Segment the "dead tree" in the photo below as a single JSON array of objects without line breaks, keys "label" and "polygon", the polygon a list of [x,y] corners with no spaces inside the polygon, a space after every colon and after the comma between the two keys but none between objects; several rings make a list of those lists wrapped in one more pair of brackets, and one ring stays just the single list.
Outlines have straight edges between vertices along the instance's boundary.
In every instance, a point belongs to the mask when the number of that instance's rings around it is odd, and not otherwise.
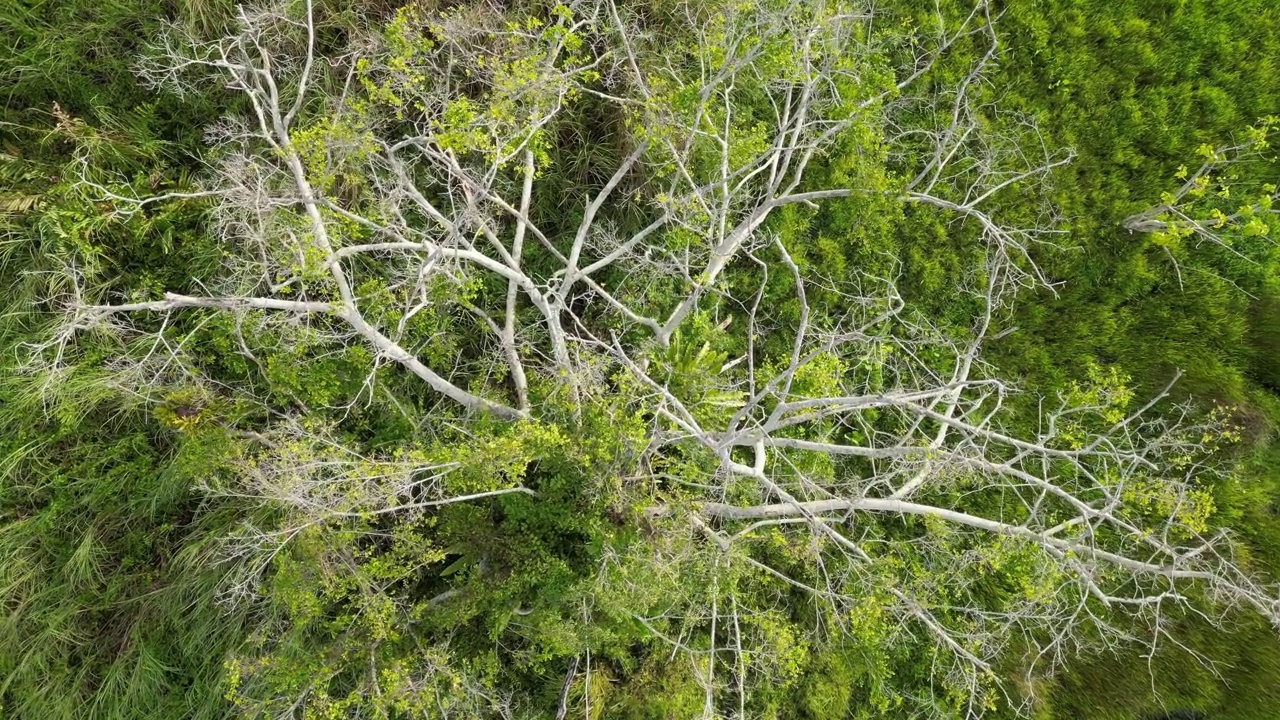
[{"label": "dead tree", "polygon": [[[1280,620],[1280,599],[1234,563],[1230,536],[1207,529],[1203,477],[1212,472],[1213,428],[1150,412],[1163,393],[1132,410],[1118,387],[1105,383],[1042,405],[1035,434],[1011,429],[1013,387],[981,359],[1018,289],[1051,282],[1036,263],[1036,247],[1057,233],[1051,204],[1030,228],[1001,221],[1001,199],[1043,183],[1071,155],[1047,149],[1029,121],[994,124],[981,84],[999,46],[988,6],[903,46],[893,78],[877,75],[874,59],[891,38],[873,32],[871,9],[843,2],[737,5],[710,15],[686,7],[690,43],[664,44],[642,16],[610,0],[577,2],[552,17],[517,20],[480,5],[429,17],[410,7],[397,16],[384,39],[338,64],[345,76],[320,78],[313,18],[274,10],[241,11],[238,33],[209,43],[171,35],[144,74],[155,83],[187,88],[194,73],[243,95],[251,113],[215,126],[219,160],[196,195],[210,199],[228,248],[227,270],[208,293],[121,303],[80,286],[70,294],[66,325],[36,356],[56,365],[79,334],[89,328],[154,339],[148,362],[182,362],[145,318],[195,312],[230,313],[260,336],[282,336],[307,326],[337,345],[364,344],[375,359],[371,373],[397,366],[464,411],[516,422],[545,418],[548,383],[577,407],[606,398],[642,409],[651,420],[649,444],[631,478],[655,529],[693,533],[716,550],[715,569],[744,563],[805,592],[837,618],[875,597],[906,634],[923,633],[952,660],[943,674],[969,693],[969,712],[979,713],[999,655],[1015,637],[1042,662],[1056,664],[1088,636],[1112,643],[1127,636],[1114,620],[1123,610],[1150,621],[1160,639],[1162,612],[1203,597]],[[944,214],[956,231],[980,237],[986,259],[968,288],[982,308],[967,329],[940,328],[913,313],[887,278],[830,278],[798,262],[771,230],[771,219],[787,206],[815,206],[864,193]],[[629,130],[613,160],[578,190],[576,227],[554,231],[531,212],[547,181],[555,134],[576,106],[588,101],[610,109]],[[706,717],[742,712],[757,676],[743,659],[752,639],[738,630],[742,607],[714,602],[702,610],[709,649],[672,641],[695,661],[707,690]],[[413,316],[444,304],[475,317],[510,384],[470,382],[422,360],[423,342],[407,328]],[[347,513],[411,512],[414,505],[336,500],[325,489],[348,472],[305,475],[279,468],[244,491],[304,510],[296,527]],[[1036,587],[1002,607],[950,607],[937,589],[991,561],[981,547],[1023,553]],[[887,149],[888,162],[912,163],[897,187],[813,187],[809,170],[854,130],[871,134],[866,149]],[[824,583],[813,585],[771,567],[752,551],[752,536],[773,531],[812,539]],[[798,314],[784,323],[732,281],[761,269],[791,278]],[[915,84],[960,42],[986,42],[987,52],[958,86],[929,94]],[[710,322],[743,353],[712,366],[680,337],[695,322]],[[654,493],[657,459],[678,451],[693,467],[680,492]],[[131,198],[99,181],[93,187],[124,213],[178,196]],[[400,306],[388,325],[371,312],[370,281]],[[818,287],[839,297],[843,316],[825,316],[808,302]],[[471,296],[438,290],[496,281],[506,292]],[[788,337],[789,353],[768,358],[759,337]],[[877,529],[897,524],[929,530],[898,541]],[[928,560],[928,578],[901,574],[907,557]],[[1164,207],[1128,223],[1145,231],[1171,210]],[[382,480],[368,497],[413,495]],[[625,202],[642,209],[643,221],[624,221],[617,208]],[[696,383],[673,382],[682,368],[699,368]],[[629,378],[624,399],[607,375]],[[391,473],[401,485],[422,482],[419,475]]]}]

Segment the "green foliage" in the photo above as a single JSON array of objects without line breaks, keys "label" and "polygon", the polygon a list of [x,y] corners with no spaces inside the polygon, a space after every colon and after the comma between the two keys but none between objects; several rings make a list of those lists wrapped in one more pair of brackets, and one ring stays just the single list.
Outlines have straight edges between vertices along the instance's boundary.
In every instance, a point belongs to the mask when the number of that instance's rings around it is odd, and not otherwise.
[{"label": "green foliage", "polygon": [[[1109,2],[1040,0],[1010,4],[998,23],[1006,52],[991,80],[1002,107],[1034,117],[1052,145],[1074,147],[1078,157],[1054,178],[1054,193],[1070,221],[1069,250],[1043,256],[1061,287],[1022,305],[1013,323],[1020,328],[995,346],[992,360],[1038,387],[1070,389],[1083,368],[1102,362],[1133,376],[1139,398],[1162,386],[1177,368],[1187,373],[1174,390],[1208,405],[1221,401],[1238,407],[1235,422],[1250,443],[1269,434],[1276,421],[1274,397],[1252,384],[1270,376],[1275,315],[1266,311],[1276,270],[1271,220],[1258,213],[1273,191],[1274,167],[1265,156],[1216,168],[1194,185],[1183,212],[1229,231],[1226,250],[1187,232],[1131,233],[1122,228],[1125,218],[1168,202],[1201,163],[1232,159],[1214,156],[1216,149],[1241,143],[1257,151],[1280,101],[1280,77],[1274,63],[1279,15],[1269,3]],[[1244,626],[1237,635],[1217,636],[1187,620],[1173,634],[1189,647],[1233,668],[1219,681],[1194,658],[1167,643],[1152,663],[1127,652],[1078,660],[1051,693],[1044,717],[1121,718],[1158,707],[1198,707],[1216,717],[1251,717],[1274,702],[1263,688],[1276,683],[1274,635]],[[1247,508],[1266,508],[1275,483],[1264,459],[1249,461],[1239,476],[1203,492],[1213,495],[1213,522],[1240,528],[1258,550],[1256,562],[1274,569],[1270,537],[1274,521]],[[939,271],[954,276],[964,264],[962,251],[934,250],[918,254],[908,246],[905,257],[926,291],[937,288]],[[955,17],[968,13],[968,6],[954,4]],[[1246,446],[1237,452],[1268,453]]]},{"label": "green foliage", "polygon": [[[876,591],[836,614],[751,558],[761,558],[796,581],[818,583],[830,541],[765,529],[730,553],[642,512],[654,499],[677,506],[720,468],[697,450],[649,454],[648,418],[631,398],[654,391],[620,371],[575,405],[552,378],[529,378],[540,420],[509,424],[466,418],[403,373],[381,372],[367,347],[339,343],[325,321],[283,328],[258,311],[236,316],[201,311],[155,326],[182,366],[157,376],[146,398],[127,394],[111,359],[148,357],[152,349],[103,333],[77,345],[58,375],[23,364],[69,289],[55,280],[74,266],[96,298],[146,300],[199,287],[225,259],[200,200],[180,200],[125,214],[98,189],[75,182],[81,169],[108,191],[137,195],[190,191],[203,126],[223,96],[194,94],[182,100],[142,90],[129,68],[169,3],[12,3],[0,12],[6,96],[0,158],[0,279],[7,291],[0,326],[0,714],[17,718],[492,717],[500,707],[547,717],[569,669],[568,704],[589,717],[698,717],[708,656],[740,643],[737,672],[763,689],[744,699],[722,686],[716,701],[752,716],[783,718],[914,718],[915,700],[936,689],[935,716],[962,717],[968,688],[999,715],[992,675],[953,673],[938,649],[893,621],[890,588],[910,591],[952,628],[975,622],[957,608],[1043,603],[1066,578],[1034,547],[1012,538],[976,539],[925,521],[867,522],[866,541],[888,548]],[[1052,148],[1074,147],[1079,158],[1051,181],[1068,218],[1068,249],[1032,253],[1063,286],[1024,302],[988,360],[1037,391],[1095,407],[1063,428],[1066,447],[1120,420],[1178,367],[1189,375],[1177,388],[1229,431],[1203,442],[1240,471],[1177,495],[1156,481],[1125,488],[1135,515],[1174,516],[1196,532],[1234,526],[1250,566],[1280,573],[1280,477],[1269,436],[1280,417],[1280,333],[1269,157],[1204,175],[1182,199],[1174,194],[1198,163],[1237,138],[1264,143],[1280,100],[1280,14],[1267,2],[1036,0],[1010,4],[997,23],[1006,52],[980,92],[1013,112],[983,119],[1019,141],[1032,117]],[[677,6],[654,0],[626,10],[650,14],[683,62],[651,73],[652,95],[630,114],[609,110],[568,81],[599,79],[588,63],[593,31],[566,7],[532,3],[508,14],[477,6],[380,8],[382,65],[356,64],[354,89],[341,107],[307,108],[290,138],[316,191],[354,207],[369,205],[369,164],[381,161],[370,127],[425,118],[454,155],[499,159],[517,182],[522,129],[563,102],[568,120],[539,129],[531,145],[544,188],[529,212],[557,243],[571,235],[584,210],[572,200],[629,152],[624,136],[663,143],[675,117],[729,129],[729,162],[744,162],[767,144],[768,84],[802,68],[786,35],[762,39],[758,75],[740,81],[734,107],[702,107],[687,78],[723,58],[726,27],[749,8],[739,3]],[[762,328],[793,328],[802,310],[786,260],[808,274],[870,287],[895,276],[915,315],[963,336],[977,300],[953,287],[982,285],[986,255],[973,224],[941,220],[897,199],[910,158],[886,146],[883,127],[856,122],[810,172],[808,184],[860,189],[845,199],[778,210],[765,229],[778,240],[719,280],[743,298],[758,292]],[[1225,637],[1185,616],[1173,619],[1172,638],[1224,667],[1231,689],[1171,641],[1147,661],[1128,652],[1080,658],[1045,687],[1040,717],[1123,718],[1163,702],[1245,719],[1280,701],[1280,646],[1271,630],[1246,617]],[[367,314],[431,366],[455,365],[478,392],[504,388],[505,369],[490,359],[467,304],[505,292],[505,285],[442,276],[416,289],[367,265],[358,265]],[[725,375],[745,350],[723,330],[744,315],[712,297],[649,360],[665,391],[708,420],[742,398]],[[365,454],[334,481],[345,511],[326,515],[262,480],[287,455],[347,463],[332,447],[261,445],[251,428],[288,415]],[[791,381],[797,394],[832,393],[851,375],[887,388],[889,358],[915,349],[883,341],[855,359],[821,354]],[[1202,248],[1184,223],[1153,234],[1125,232],[1124,219],[1161,205],[1230,232],[1230,248]],[[288,293],[329,297],[335,292],[300,221]],[[228,548],[257,530],[289,537],[248,580],[227,568]],[[403,466],[449,469],[417,496],[370,497],[365,483]],[[926,28],[919,3],[889,2],[877,31],[887,47]],[[775,457],[776,476],[833,479],[849,467],[816,452]],[[857,58],[866,84],[841,88],[848,116],[889,83],[888,58]],[[818,326],[856,310],[833,283],[810,285],[808,320]],[[955,82],[983,50],[977,37],[964,41],[925,78],[940,86]],[[760,334],[760,383],[781,374],[792,352],[788,332]],[[221,2],[180,2],[179,20],[212,31],[228,18]],[[326,15],[324,47],[337,49],[361,23],[340,7]],[[911,548],[923,539],[972,562],[963,578]],[[675,283],[620,291],[635,306],[669,308]],[[368,241],[370,230],[324,208],[339,246]],[[721,148],[697,137],[691,171],[714,175]],[[961,475],[939,491],[959,504],[989,502]],[[869,412],[867,429],[814,422],[816,435],[898,430]],[[640,222],[630,197],[605,210],[620,232]],[[679,228],[653,238],[674,255],[701,240]],[[1039,208],[1009,192],[999,208],[1012,217],[1033,217]],[[672,163],[653,162],[636,182],[657,184],[677,173]],[[757,486],[728,485],[727,501],[760,502]],[[217,605],[237,581],[262,600]],[[695,224],[699,210],[658,194],[659,204]],[[643,460],[656,485],[639,489],[624,475]],[[466,503],[436,504],[438,497],[516,490]],[[731,629],[708,619],[727,606],[736,611]],[[970,5],[944,1],[944,12],[963,18]],[[444,94],[444,80],[484,92]],[[710,43],[691,45],[690,16]],[[416,292],[430,301],[419,313],[405,310]]]}]

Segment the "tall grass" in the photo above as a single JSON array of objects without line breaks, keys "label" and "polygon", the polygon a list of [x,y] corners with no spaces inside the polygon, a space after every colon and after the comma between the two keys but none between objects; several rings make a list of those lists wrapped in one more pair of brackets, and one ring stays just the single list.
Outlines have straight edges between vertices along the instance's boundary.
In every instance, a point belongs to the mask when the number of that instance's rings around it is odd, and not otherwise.
[{"label": "tall grass", "polygon": [[[0,513],[0,717],[17,720],[226,718],[222,660],[242,638],[246,613],[216,605],[221,569],[214,561],[217,541],[239,517],[231,507],[212,505],[190,489],[217,466],[220,439],[181,437],[165,431],[90,371],[70,372],[62,383],[45,385],[19,368],[25,344],[46,334],[50,270],[60,252],[61,233],[79,221],[89,242],[101,243],[107,268],[132,254],[143,254],[154,272],[191,276],[186,257],[161,251],[152,227],[95,222],[75,196],[64,165],[75,145],[70,137],[54,132],[56,111],[108,129],[104,160],[126,174],[159,170],[175,180],[187,170],[172,163],[172,144],[198,140],[209,109],[155,98],[135,80],[130,66],[171,5],[160,1],[18,2],[0,4],[0,134],[4,149],[0,166]],[[229,4],[214,0],[183,2],[192,23],[214,24]]]}]

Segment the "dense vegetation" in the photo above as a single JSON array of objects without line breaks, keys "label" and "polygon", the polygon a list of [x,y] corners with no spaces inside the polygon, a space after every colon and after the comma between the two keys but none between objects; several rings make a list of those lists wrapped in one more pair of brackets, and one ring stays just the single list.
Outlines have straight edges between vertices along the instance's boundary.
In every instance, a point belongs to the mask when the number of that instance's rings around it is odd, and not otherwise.
[{"label": "dense vegetation", "polygon": [[[795,442],[867,444],[944,427],[951,415],[1001,403],[1001,433],[1040,438],[1047,404],[1085,406],[1044,449],[991,450],[989,466],[1012,467],[1030,457],[1067,490],[1128,454],[1169,446],[1168,473],[1188,482],[1132,489],[1125,521],[1181,540],[1233,530],[1226,554],[1264,587],[1280,568],[1280,269],[1270,204],[1280,178],[1269,143],[1280,107],[1280,10],[1267,1],[1016,0],[1000,4],[879,2],[869,25],[842,4],[636,1],[614,5],[284,2],[278,15],[242,15],[223,2],[12,2],[0,9],[4,103],[0,124],[0,346],[0,718],[561,717],[946,717],[1129,718],[1166,708],[1246,720],[1280,704],[1280,637],[1256,606],[1194,583],[1153,614],[1070,594],[1096,578],[1030,541],[948,530],[932,519],[856,513],[760,528],[731,512],[836,498],[847,475],[891,485],[919,472],[928,503],[1027,524],[1014,486],[956,470],[987,445],[960,445],[950,466],[932,456],[904,465],[795,450]],[[855,191],[777,207],[731,262],[672,270],[715,235],[681,173],[712,178],[726,165],[768,152],[779,83],[816,70],[831,74],[814,89],[833,128],[795,192]],[[794,397],[889,394],[931,377],[967,379],[980,344],[973,385],[947,412],[914,419],[886,407],[794,424],[768,460],[749,443],[716,457],[688,426],[718,424],[756,383],[782,378]],[[285,129],[254,130],[258,81],[243,75],[165,78],[166,52],[205,57],[193,42],[237,37],[248,25],[296,87],[306,47],[318,55]],[[525,246],[520,273],[489,274],[353,249],[336,277],[332,253],[431,227],[441,206],[458,243],[497,258],[484,230]],[[584,266],[644,230],[656,212],[680,219],[553,306],[580,227]],[[1149,432],[1094,464],[1062,462],[1154,397]],[[1026,181],[993,190],[981,217],[1032,232],[1024,246],[938,207],[1028,168]],[[183,298],[261,296],[325,306],[292,315],[230,301],[182,307]],[[1054,643],[1062,617],[992,620],[1040,606],[1097,614]],[[743,61],[717,105],[695,91],[729,57]],[[399,165],[374,144],[426,136]],[[790,358],[806,342],[828,345],[802,366]],[[854,540],[877,557],[869,570],[850,557]],[[292,157],[317,203],[289,183]],[[623,56],[612,22],[637,29]],[[722,226],[756,199],[731,198]],[[708,126],[678,153],[680,128]],[[362,314],[329,312],[352,295]],[[128,318],[100,306],[146,305]],[[937,143],[958,160],[930,164]],[[1103,528],[1096,542],[1131,549]],[[1123,593],[1130,579],[1097,575]],[[486,194],[514,199],[495,211]]]}]

